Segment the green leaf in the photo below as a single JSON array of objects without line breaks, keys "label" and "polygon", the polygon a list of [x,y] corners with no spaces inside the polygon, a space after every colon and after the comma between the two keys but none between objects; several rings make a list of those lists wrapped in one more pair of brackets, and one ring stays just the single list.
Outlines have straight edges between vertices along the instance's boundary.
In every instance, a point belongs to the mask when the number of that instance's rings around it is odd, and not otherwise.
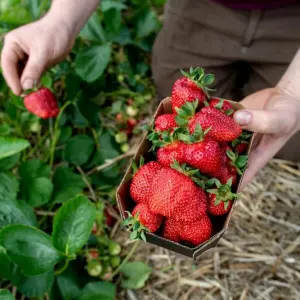
[{"label": "green leaf", "polygon": [[100,17],[98,12],[94,12],[80,33],[80,36],[85,39],[91,41],[100,41],[104,43],[106,40],[105,32],[101,24],[101,22]]},{"label": "green leaf", "polygon": [[16,26],[18,26],[31,22],[32,20],[31,14],[29,12],[24,6],[23,4],[17,4],[15,5],[11,5],[5,12],[1,12],[0,17],[0,22],[7,23]]},{"label": "green leaf", "polygon": [[0,200],[0,229],[8,225],[15,224],[32,225],[36,225],[34,224],[32,219],[30,219],[28,215],[22,210],[21,206],[18,206],[15,202],[7,201]]},{"label": "green leaf", "polygon": [[63,252],[67,255],[75,253],[79,251],[84,245],[87,241],[90,235],[96,215],[96,211],[94,206],[86,197],[82,196],[77,196],[64,204],[58,211],[54,219],[52,239],[53,244],[59,251]]},{"label": "green leaf", "polygon": [[158,25],[158,21],[156,12],[147,8],[145,9],[144,9],[138,14],[136,23],[137,33],[137,38],[140,39],[146,37],[156,30],[156,29]]},{"label": "green leaf", "polygon": [[52,77],[48,75],[44,75],[41,80],[42,87],[43,86],[48,88],[51,89],[53,82]]},{"label": "green leaf", "polygon": [[28,193],[26,199],[25,199],[30,206],[35,207],[39,207],[48,203],[51,199],[52,194],[53,190],[53,185],[50,179],[44,177],[40,177],[38,178],[32,179],[29,186],[28,187]]},{"label": "green leaf", "polygon": [[100,5],[102,13],[103,12],[105,12],[111,9],[122,10],[127,9],[127,6],[124,4],[116,1],[108,0],[105,1],[103,0]]},{"label": "green leaf", "polygon": [[50,175],[50,167],[43,162],[43,161],[36,159],[31,159],[33,160],[29,160],[22,164],[19,169],[19,173],[20,177],[27,180],[29,179],[43,177],[49,177]]},{"label": "green leaf", "polygon": [[111,56],[111,45],[109,43],[99,46],[98,45],[94,46],[90,46],[80,51],[76,56],[75,66],[76,72],[82,79],[88,82],[92,82],[99,78],[103,73],[107,66],[110,60]]},{"label": "green leaf", "polygon": [[70,265],[67,270],[61,274],[56,277],[56,281],[60,292],[63,298],[64,299],[68,299],[72,300],[73,299],[77,299],[80,294],[81,290],[80,287],[80,283],[81,279],[79,274],[77,273],[75,268],[71,268]]},{"label": "green leaf", "polygon": [[40,275],[31,276],[27,276],[22,274],[21,275],[20,279],[16,285],[18,289],[20,292],[28,297],[42,297],[46,294],[45,293],[50,291],[54,282],[54,271],[52,270]]},{"label": "green leaf", "polygon": [[64,144],[72,135],[72,128],[69,126],[64,126],[60,128],[60,132],[59,141],[60,144]]},{"label": "green leaf", "polygon": [[20,153],[18,153],[11,156],[1,159],[0,160],[0,169],[1,171],[8,170],[12,169],[19,161],[20,157]]},{"label": "green leaf", "polygon": [[90,157],[92,153],[94,148],[94,144],[93,140],[89,137],[85,135],[77,135],[73,137],[68,141],[64,150],[64,159],[70,163],[72,163],[78,165],[82,165],[87,162]]},{"label": "green leaf", "polygon": [[123,267],[122,265],[121,271],[125,276],[127,278],[122,278],[121,285],[123,288],[134,289],[138,289],[144,287],[145,283],[148,279],[152,271],[152,269],[147,265],[142,262],[127,262]]},{"label": "green leaf", "polygon": [[53,199],[53,203],[64,203],[70,199],[71,199],[78,195],[78,194],[82,194],[83,190],[82,188],[74,186],[75,187],[69,186],[71,187],[66,187],[60,190],[56,190]]},{"label": "green leaf", "polygon": [[115,300],[116,296],[116,289],[115,285],[109,282],[91,282],[93,283],[88,283],[83,289],[80,296],[79,296],[78,300]]},{"label": "green leaf", "polygon": [[6,249],[6,253],[10,260],[18,265],[26,275],[37,275],[45,273],[53,269],[54,265],[58,262],[63,259],[63,255],[53,248],[51,241],[51,237],[42,231],[36,228],[23,225],[8,225],[0,231],[0,244]]},{"label": "green leaf", "polygon": [[9,200],[14,201],[16,198],[18,190],[18,182],[16,178],[13,175],[5,173],[0,173],[0,200]]},{"label": "green leaf", "polygon": [[8,157],[22,151],[28,147],[30,146],[30,144],[27,140],[18,138],[6,137],[0,137],[0,159],[7,157]]},{"label": "green leaf", "polygon": [[121,15],[121,11],[116,9],[109,9],[111,10],[107,10],[104,14],[104,20],[106,27],[106,28],[108,31],[109,32],[116,33],[119,31],[121,24],[122,17]]},{"label": "green leaf", "polygon": [[11,292],[7,290],[1,289],[0,290],[0,299],[3,300],[13,300],[15,299]]}]

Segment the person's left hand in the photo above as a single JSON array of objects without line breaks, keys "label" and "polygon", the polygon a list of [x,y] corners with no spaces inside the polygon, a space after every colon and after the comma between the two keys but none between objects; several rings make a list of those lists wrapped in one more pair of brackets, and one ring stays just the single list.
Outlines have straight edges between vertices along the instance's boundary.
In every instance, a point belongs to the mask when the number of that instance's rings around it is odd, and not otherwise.
[{"label": "person's left hand", "polygon": [[300,130],[300,100],[292,95],[278,88],[269,88],[250,95],[240,102],[246,109],[237,111],[234,115],[234,120],[244,129],[257,133],[254,142],[252,150],[249,156],[248,168],[245,173],[243,182],[241,188],[242,189],[252,180],[255,175],[285,144],[293,134]]}]

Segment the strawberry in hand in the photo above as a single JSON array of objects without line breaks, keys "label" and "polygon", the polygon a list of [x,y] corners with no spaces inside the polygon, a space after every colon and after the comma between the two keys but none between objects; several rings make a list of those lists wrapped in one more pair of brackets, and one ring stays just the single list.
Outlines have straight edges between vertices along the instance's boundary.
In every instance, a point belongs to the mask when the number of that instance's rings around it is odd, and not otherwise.
[{"label": "strawberry in hand", "polygon": [[28,111],[36,115],[41,118],[46,119],[56,117],[59,113],[59,109],[56,98],[55,97],[53,93],[47,88],[42,88],[38,90],[35,90],[29,94],[24,97],[24,104]]},{"label": "strawberry in hand", "polygon": [[208,97],[208,91],[212,90],[207,87],[207,86],[213,83],[214,79],[214,75],[210,74],[205,74],[204,69],[200,68],[191,68],[189,73],[182,71],[183,77],[176,80],[172,88],[172,108],[174,113],[176,113],[176,108],[180,108],[184,103],[188,102],[192,102],[198,99],[199,103],[203,103]]}]

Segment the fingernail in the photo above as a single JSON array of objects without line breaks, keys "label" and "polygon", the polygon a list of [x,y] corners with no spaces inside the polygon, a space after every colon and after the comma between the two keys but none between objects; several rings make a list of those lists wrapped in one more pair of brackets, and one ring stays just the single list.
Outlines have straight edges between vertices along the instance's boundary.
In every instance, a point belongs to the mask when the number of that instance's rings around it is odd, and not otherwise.
[{"label": "fingernail", "polygon": [[236,122],[240,125],[245,126],[243,125],[248,125],[250,123],[251,117],[251,113],[247,111],[239,111],[235,113],[234,118]]},{"label": "fingernail", "polygon": [[26,79],[22,84],[23,91],[24,90],[32,89],[34,85],[34,81],[31,79]]}]

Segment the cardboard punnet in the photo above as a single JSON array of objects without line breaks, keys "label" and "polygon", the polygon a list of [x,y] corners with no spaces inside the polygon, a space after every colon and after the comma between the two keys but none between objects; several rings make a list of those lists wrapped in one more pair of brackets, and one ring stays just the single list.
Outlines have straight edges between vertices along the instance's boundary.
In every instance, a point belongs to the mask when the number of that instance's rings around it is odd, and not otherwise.
[{"label": "cardboard punnet", "polygon": [[[193,248],[174,242],[173,242],[153,233],[145,232],[147,242],[167,249],[191,258],[196,258],[206,251],[216,246],[218,242],[225,232],[227,228],[237,199],[235,199],[232,208],[228,214],[224,217],[219,217],[211,218],[215,229],[213,236],[209,240],[198,246]],[[135,204],[131,198],[129,193],[131,174],[132,170],[130,165],[122,181],[117,190],[116,197],[122,219],[126,219],[126,211],[132,211]],[[141,154],[147,162],[151,156],[148,150],[151,148],[151,144],[147,139],[148,132],[145,133],[136,153],[133,159],[138,164]],[[172,113],[171,102],[171,98],[165,98],[159,105],[154,115],[155,118],[162,114],[168,113]],[[236,110],[243,108],[241,104],[229,100],[225,100],[231,103]],[[252,146],[254,135],[253,135],[249,144],[248,153],[250,152]],[[241,177],[238,184],[237,191],[238,193],[243,178]]]}]

